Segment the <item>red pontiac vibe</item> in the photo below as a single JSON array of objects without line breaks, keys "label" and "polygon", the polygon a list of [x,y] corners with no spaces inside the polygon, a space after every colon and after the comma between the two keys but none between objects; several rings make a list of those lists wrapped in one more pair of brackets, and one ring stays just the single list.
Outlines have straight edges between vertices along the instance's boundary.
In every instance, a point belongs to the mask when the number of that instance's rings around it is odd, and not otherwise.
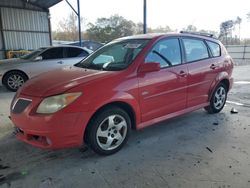
[{"label": "red pontiac vibe", "polygon": [[86,144],[99,154],[107,155],[117,152],[126,143],[131,129],[140,129],[164,120],[181,115],[188,112],[203,108],[209,113],[217,113],[222,110],[226,101],[228,91],[232,86],[232,78],[233,62],[222,43],[208,34],[180,32],[182,33],[156,34],[149,34],[120,38],[109,43],[78,64],[42,74],[28,81],[18,90],[11,104],[11,119],[15,125],[17,138],[31,145],[42,148],[55,149],[80,146]]}]

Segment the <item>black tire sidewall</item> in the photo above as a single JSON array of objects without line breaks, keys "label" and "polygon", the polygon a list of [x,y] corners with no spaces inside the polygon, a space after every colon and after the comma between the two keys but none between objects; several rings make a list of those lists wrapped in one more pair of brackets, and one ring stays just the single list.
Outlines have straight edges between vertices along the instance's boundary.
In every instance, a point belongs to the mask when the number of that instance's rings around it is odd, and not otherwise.
[{"label": "black tire sidewall", "polygon": [[[127,141],[130,133],[131,125],[131,120],[129,116],[125,111],[118,107],[111,107],[107,108],[106,108],[97,114],[96,114],[92,120],[89,125],[90,126],[89,129],[88,142],[91,148],[97,153],[101,155],[110,155],[117,152],[118,151],[122,148]],[[127,124],[127,133],[125,138],[121,144],[116,148],[112,150],[105,150],[100,147],[97,141],[96,136],[97,131],[99,126],[104,119],[111,115],[115,115],[116,114],[122,116],[125,120]]]}]

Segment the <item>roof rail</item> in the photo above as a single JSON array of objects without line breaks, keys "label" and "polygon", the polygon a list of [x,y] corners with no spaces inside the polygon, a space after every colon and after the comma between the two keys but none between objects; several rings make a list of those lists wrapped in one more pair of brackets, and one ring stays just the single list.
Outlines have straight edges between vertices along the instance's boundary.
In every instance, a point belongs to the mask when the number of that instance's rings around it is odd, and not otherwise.
[{"label": "roof rail", "polygon": [[180,31],[180,33],[186,34],[190,34],[204,36],[213,38],[214,36],[214,35],[209,33],[195,32],[184,31]]}]

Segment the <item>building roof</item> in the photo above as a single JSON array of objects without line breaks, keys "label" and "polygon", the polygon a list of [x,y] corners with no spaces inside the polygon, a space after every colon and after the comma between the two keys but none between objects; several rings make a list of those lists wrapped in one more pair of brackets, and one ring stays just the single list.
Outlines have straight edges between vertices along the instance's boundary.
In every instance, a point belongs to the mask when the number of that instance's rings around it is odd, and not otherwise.
[{"label": "building roof", "polygon": [[35,6],[39,6],[38,7],[47,9],[62,1],[63,0],[23,0],[24,2],[29,3]]}]

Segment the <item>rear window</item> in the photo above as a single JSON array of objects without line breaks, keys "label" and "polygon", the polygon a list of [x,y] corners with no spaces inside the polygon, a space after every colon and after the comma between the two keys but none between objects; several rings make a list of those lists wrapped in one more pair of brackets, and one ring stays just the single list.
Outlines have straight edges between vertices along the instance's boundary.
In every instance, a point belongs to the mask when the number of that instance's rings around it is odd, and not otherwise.
[{"label": "rear window", "polygon": [[208,41],[206,41],[212,53],[213,57],[218,57],[222,54],[221,53],[220,45],[214,42]]},{"label": "rear window", "polygon": [[197,61],[203,59],[207,58],[209,57],[208,50],[206,45],[202,40],[194,39],[183,39],[183,41],[185,49],[185,53],[187,62]]},{"label": "rear window", "polygon": [[66,52],[66,58],[80,57],[84,57],[88,55],[89,54],[85,51],[79,48],[72,48],[69,47],[67,48],[66,49],[67,54]]}]

